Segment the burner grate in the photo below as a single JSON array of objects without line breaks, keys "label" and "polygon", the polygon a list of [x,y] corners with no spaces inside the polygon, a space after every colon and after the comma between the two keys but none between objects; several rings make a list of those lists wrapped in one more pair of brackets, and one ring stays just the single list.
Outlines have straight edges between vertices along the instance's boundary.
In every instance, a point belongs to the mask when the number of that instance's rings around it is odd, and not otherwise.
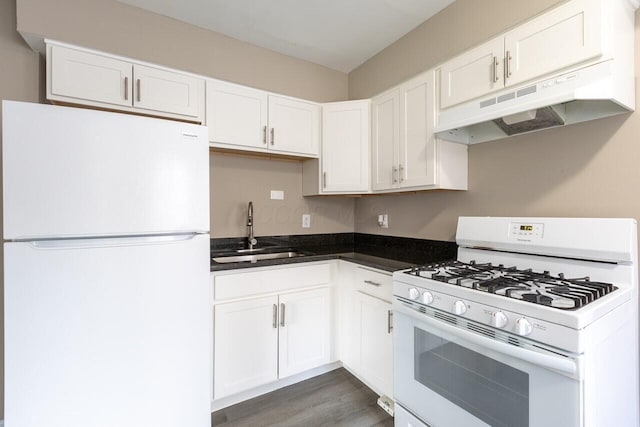
[{"label": "burner grate", "polygon": [[573,278],[566,278],[563,273],[555,276],[546,271],[542,272],[535,272],[530,269],[518,269],[512,266],[496,265],[489,263],[480,264],[473,261],[466,263],[458,261],[447,261],[414,268],[405,273],[446,283],[529,302],[561,309],[574,309],[579,308],[617,289],[610,283],[591,281],[589,277]]}]

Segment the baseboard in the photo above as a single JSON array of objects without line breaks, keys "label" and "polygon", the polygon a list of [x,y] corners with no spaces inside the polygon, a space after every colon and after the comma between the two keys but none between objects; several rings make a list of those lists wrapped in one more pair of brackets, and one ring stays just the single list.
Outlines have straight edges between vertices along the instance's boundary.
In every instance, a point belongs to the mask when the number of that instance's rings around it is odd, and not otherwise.
[{"label": "baseboard", "polygon": [[342,362],[337,361],[296,375],[243,392],[230,396],[215,400],[211,402],[211,413],[227,407],[279,389],[323,374],[342,367]]}]

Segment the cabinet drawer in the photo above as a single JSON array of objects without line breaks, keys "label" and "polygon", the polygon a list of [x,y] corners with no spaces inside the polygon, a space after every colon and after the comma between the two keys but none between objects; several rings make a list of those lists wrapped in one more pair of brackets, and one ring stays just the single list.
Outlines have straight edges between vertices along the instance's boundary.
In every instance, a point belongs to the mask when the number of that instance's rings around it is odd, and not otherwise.
[{"label": "cabinet drawer", "polygon": [[220,275],[214,277],[214,302],[250,296],[316,286],[327,285],[330,281],[330,264],[325,264],[277,268],[273,269]]},{"label": "cabinet drawer", "polygon": [[370,295],[388,302],[391,302],[393,291],[393,281],[391,273],[382,272],[362,267],[358,267],[356,270],[356,289],[366,294]]}]

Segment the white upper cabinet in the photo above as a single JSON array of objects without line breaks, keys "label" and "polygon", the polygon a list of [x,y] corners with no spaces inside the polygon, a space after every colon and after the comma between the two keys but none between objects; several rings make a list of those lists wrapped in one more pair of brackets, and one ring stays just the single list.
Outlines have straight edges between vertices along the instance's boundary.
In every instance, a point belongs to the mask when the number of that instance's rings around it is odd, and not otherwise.
[{"label": "white upper cabinet", "polygon": [[435,120],[435,81],[433,72],[427,72],[401,85],[400,90],[400,116],[402,120],[400,127],[399,159],[398,164],[399,186],[406,187],[430,186],[436,184],[436,140],[433,131]]},{"label": "white upper cabinet", "polygon": [[47,99],[53,102],[69,103],[149,115],[159,116],[202,123],[204,119],[205,95],[204,79],[185,73],[138,63],[134,61],[84,49],[48,42],[47,49]]},{"label": "white upper cabinet", "polygon": [[211,143],[218,143],[231,144],[240,146],[267,149],[267,116],[268,96],[267,92],[243,86],[231,84],[214,80],[208,80],[206,92],[207,100],[207,125],[209,129],[209,135]]},{"label": "white upper cabinet", "polygon": [[398,180],[398,172],[397,161],[398,157],[399,127],[399,90],[395,89],[372,99],[372,133],[371,137],[372,159],[372,190],[384,190],[397,186]]},{"label": "white upper cabinet", "polygon": [[482,45],[443,64],[440,71],[441,79],[440,85],[441,107],[445,108],[504,87],[503,59],[504,55],[504,38],[498,38]]},{"label": "white upper cabinet", "polygon": [[444,109],[507,87],[545,76],[596,58],[603,54],[603,30],[602,26],[603,0],[572,0],[521,25],[505,34],[468,51],[443,64],[440,68],[440,107]]},{"label": "white upper cabinet", "polygon": [[88,100],[112,105],[112,107],[132,105],[132,93],[133,71],[132,64],[129,62],[54,45],[50,46],[48,64],[51,71],[48,75],[48,99],[67,98],[71,102],[81,102]]},{"label": "white upper cabinet", "polygon": [[532,79],[580,63],[603,54],[601,23],[602,4],[600,0],[582,0],[567,3],[518,27],[505,35],[506,86],[524,82]]},{"label": "white upper cabinet", "polygon": [[133,68],[133,75],[135,82],[133,92],[133,105],[138,108],[148,110],[152,112],[167,113],[191,117],[195,120],[201,121],[202,107],[204,103],[205,84],[203,79],[134,63]]},{"label": "white upper cabinet", "polygon": [[209,79],[207,83],[207,125],[209,129],[211,146],[223,149],[272,153],[302,157],[318,157],[320,132],[320,106],[314,103],[275,95],[259,90],[215,80]]},{"label": "white upper cabinet", "polygon": [[280,152],[295,153],[311,155],[317,155],[319,150],[320,124],[320,106],[316,104],[273,95],[268,95],[269,149]]},{"label": "white upper cabinet", "polygon": [[372,104],[372,187],[374,191],[398,191],[440,189],[458,189],[463,190],[467,188],[467,145],[437,140],[433,132],[435,121],[435,72],[430,70],[373,99]]},{"label": "white upper cabinet", "polygon": [[322,137],[321,160],[307,160],[303,165],[303,195],[365,193],[369,191],[370,149],[370,100],[359,100],[322,104]]}]

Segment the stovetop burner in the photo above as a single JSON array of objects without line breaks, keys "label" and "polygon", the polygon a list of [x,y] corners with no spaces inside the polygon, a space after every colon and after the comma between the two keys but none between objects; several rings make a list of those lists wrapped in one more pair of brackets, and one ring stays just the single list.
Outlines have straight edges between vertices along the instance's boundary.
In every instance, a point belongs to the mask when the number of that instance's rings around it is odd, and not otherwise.
[{"label": "stovetop burner", "polygon": [[541,272],[535,272],[530,269],[523,270],[502,265],[495,266],[490,263],[480,264],[473,261],[466,263],[458,261],[448,261],[413,268],[405,273],[412,275],[507,297],[566,310],[579,308],[617,289],[609,283],[591,281],[589,277],[575,278],[565,278],[563,274],[556,276],[551,275],[548,271]]}]

